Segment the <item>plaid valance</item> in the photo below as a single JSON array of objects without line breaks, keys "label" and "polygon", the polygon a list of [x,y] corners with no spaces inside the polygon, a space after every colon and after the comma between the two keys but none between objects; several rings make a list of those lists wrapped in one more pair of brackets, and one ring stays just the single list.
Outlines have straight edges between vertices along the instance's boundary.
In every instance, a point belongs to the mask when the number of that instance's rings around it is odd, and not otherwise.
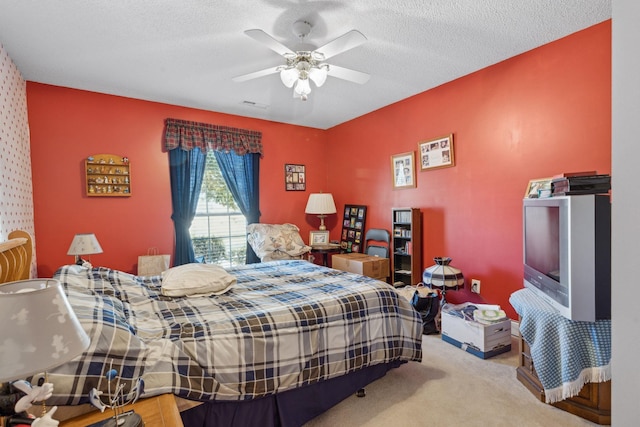
[{"label": "plaid valance", "polygon": [[247,153],[262,153],[261,132],[228,127],[190,121],[174,119],[165,119],[165,128],[164,143],[166,150],[172,150],[178,148],[185,150],[190,150],[197,147],[203,151],[214,150],[227,152],[232,151],[239,155],[243,155]]}]

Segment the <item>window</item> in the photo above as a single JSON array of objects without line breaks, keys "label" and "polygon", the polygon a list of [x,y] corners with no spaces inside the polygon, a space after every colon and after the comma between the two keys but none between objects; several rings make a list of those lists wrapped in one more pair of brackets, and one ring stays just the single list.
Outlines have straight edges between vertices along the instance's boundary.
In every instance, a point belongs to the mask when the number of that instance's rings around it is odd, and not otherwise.
[{"label": "window", "polygon": [[213,151],[208,151],[206,159],[204,176],[195,216],[190,229],[196,260],[202,260],[207,263],[214,263],[227,267],[244,264],[246,259],[246,219],[237,206],[223,178]]}]

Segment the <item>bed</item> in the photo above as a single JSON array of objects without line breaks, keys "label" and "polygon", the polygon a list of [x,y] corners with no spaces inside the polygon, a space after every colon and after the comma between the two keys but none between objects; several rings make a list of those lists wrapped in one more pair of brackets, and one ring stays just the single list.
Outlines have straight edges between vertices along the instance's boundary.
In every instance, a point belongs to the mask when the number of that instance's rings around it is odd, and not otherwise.
[{"label": "bed", "polygon": [[83,355],[48,372],[49,380],[55,385],[54,396],[46,402],[50,405],[82,405],[87,403],[89,391],[94,387],[102,388],[106,364],[111,363],[123,378],[144,378],[146,397],[169,393],[197,405],[181,413],[185,425],[190,427],[217,425],[299,426],[402,363],[421,360],[421,321],[417,311],[388,284],[366,277],[318,266],[303,260],[283,260],[237,267],[227,271],[237,279],[236,285],[222,295],[206,297],[168,297],[161,294],[162,276],[142,277],[102,267],[89,269],[75,265],[62,266],[54,275],[65,287],[70,302],[83,327],[91,338],[91,345]]},{"label": "bed", "polygon": [[25,280],[30,277],[30,273],[32,254],[32,242],[30,234],[21,230],[15,230],[8,234],[8,240],[4,242],[0,242],[0,284],[13,281],[21,280]]}]

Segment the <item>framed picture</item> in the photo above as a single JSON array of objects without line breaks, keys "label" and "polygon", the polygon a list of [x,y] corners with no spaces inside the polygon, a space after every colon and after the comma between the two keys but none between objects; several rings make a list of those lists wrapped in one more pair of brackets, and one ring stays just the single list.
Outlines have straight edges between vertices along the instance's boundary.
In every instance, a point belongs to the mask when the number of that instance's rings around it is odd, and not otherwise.
[{"label": "framed picture", "polygon": [[419,152],[420,169],[423,170],[451,167],[455,165],[454,157],[453,134],[448,135],[431,140],[418,143]]},{"label": "framed picture", "polygon": [[363,205],[345,205],[343,217],[343,225],[341,237],[340,247],[343,251],[348,253],[353,252],[360,252],[363,248],[362,241],[365,224],[367,207]]},{"label": "framed picture", "polygon": [[294,164],[285,164],[285,187],[286,191],[306,191],[306,174],[304,165]]},{"label": "framed picture", "polygon": [[394,190],[395,189],[412,188],[416,187],[415,167],[414,158],[414,152],[408,152],[406,153],[397,154],[391,156],[392,180]]},{"label": "framed picture", "polygon": [[529,180],[525,194],[523,198],[537,198],[541,197],[541,193],[545,192],[550,194],[551,190],[551,184],[552,178],[544,178],[540,179]]},{"label": "framed picture", "polygon": [[329,231],[310,231],[310,235],[309,244],[311,246],[317,246],[328,245],[329,243]]}]

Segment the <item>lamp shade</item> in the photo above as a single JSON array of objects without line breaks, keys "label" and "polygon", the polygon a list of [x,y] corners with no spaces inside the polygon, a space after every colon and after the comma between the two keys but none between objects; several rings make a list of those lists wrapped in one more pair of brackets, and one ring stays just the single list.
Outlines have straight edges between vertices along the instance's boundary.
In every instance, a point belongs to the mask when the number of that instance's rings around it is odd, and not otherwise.
[{"label": "lamp shade", "polygon": [[320,215],[333,214],[337,212],[333,198],[331,193],[313,193],[309,195],[309,198],[305,209],[305,213],[310,214],[316,214]]},{"label": "lamp shade", "polygon": [[84,233],[82,234],[76,234],[74,237],[67,253],[67,255],[83,255],[98,254],[104,252],[100,245],[94,233]]},{"label": "lamp shade", "polygon": [[309,77],[314,83],[317,87],[321,87],[325,82],[327,78],[328,73],[327,68],[329,67],[312,67],[308,73]]},{"label": "lamp shade", "polygon": [[68,301],[61,283],[53,279],[32,279],[7,283],[0,286],[0,314],[1,320],[0,348],[0,382],[6,382],[24,378],[51,369],[72,359],[81,353],[89,346],[90,340],[82,328]]},{"label": "lamp shade", "polygon": [[304,96],[308,95],[311,91],[311,90],[308,78],[304,78],[306,79],[298,79],[294,87],[294,92],[299,95]]},{"label": "lamp shade", "polygon": [[293,87],[294,83],[297,81],[299,74],[298,75],[298,70],[294,67],[290,68],[286,68],[282,70],[281,70],[280,74],[281,80],[284,85],[289,88]]},{"label": "lamp shade", "polygon": [[447,257],[435,257],[434,260],[436,264],[424,270],[423,275],[423,283],[429,287],[442,288],[453,288],[457,289],[464,285],[464,277],[461,270],[449,265],[451,258]]}]

